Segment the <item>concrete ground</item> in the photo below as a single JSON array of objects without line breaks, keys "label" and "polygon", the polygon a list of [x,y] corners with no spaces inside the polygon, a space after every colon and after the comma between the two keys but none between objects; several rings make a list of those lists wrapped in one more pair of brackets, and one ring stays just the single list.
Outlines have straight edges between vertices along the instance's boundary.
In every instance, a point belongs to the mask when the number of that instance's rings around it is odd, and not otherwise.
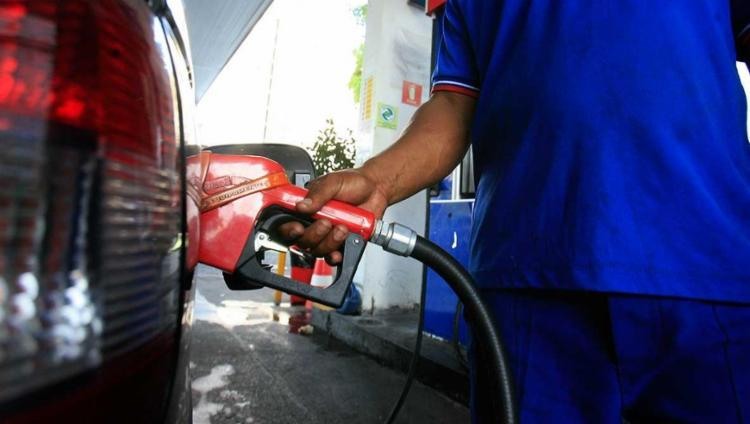
[{"label": "concrete ground", "polygon": [[[290,307],[288,295],[280,307],[273,306],[273,292],[267,289],[244,292],[232,292],[227,289],[219,271],[201,266],[197,271],[197,289],[192,340],[191,369],[193,380],[194,423],[198,424],[213,423],[378,423],[384,421],[400,392],[405,376],[362,355],[319,332],[308,335],[297,334],[296,329],[310,320],[301,307]],[[468,410],[462,405],[416,381],[397,422],[402,423],[464,423],[469,421]]]}]

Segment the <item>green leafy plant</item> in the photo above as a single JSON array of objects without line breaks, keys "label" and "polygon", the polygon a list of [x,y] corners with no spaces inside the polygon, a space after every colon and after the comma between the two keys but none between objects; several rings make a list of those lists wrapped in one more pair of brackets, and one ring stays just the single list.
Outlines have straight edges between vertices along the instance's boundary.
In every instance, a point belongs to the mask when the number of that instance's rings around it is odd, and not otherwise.
[{"label": "green leafy plant", "polygon": [[355,103],[359,103],[361,98],[362,68],[363,70],[364,43],[362,43],[353,52],[355,59],[355,68],[351,76],[347,87],[351,90],[353,97]]},{"label": "green leafy plant", "polygon": [[355,163],[356,152],[355,139],[353,138],[352,131],[348,130],[346,137],[339,136],[336,131],[333,119],[326,119],[326,127],[320,131],[311,149],[309,149],[312,156],[316,174],[320,176],[339,170],[352,168]]},{"label": "green leafy plant", "polygon": [[352,14],[355,18],[358,25],[365,27],[368,10],[368,4],[366,3],[352,9]]}]

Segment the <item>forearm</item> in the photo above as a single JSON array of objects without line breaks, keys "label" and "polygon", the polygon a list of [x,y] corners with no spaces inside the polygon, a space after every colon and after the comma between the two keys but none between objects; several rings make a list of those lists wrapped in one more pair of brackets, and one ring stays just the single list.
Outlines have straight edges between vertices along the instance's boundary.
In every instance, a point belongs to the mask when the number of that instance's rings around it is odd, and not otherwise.
[{"label": "forearm", "polygon": [[362,166],[361,171],[378,183],[380,190],[385,194],[389,205],[402,200],[425,188],[438,182],[453,170],[463,157],[469,146],[469,131],[474,110],[475,100],[464,95],[451,93],[436,93],[431,99],[418,109],[402,136],[389,148],[369,160]]}]

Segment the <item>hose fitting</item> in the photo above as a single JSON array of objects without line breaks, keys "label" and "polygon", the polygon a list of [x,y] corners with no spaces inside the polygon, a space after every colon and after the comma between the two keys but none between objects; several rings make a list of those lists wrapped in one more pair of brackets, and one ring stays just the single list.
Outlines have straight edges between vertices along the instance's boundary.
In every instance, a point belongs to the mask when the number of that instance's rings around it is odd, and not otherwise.
[{"label": "hose fitting", "polygon": [[384,250],[402,256],[410,256],[413,251],[417,241],[418,235],[415,231],[403,225],[396,223],[385,224],[381,219],[376,222],[375,230],[369,242],[382,246]]}]

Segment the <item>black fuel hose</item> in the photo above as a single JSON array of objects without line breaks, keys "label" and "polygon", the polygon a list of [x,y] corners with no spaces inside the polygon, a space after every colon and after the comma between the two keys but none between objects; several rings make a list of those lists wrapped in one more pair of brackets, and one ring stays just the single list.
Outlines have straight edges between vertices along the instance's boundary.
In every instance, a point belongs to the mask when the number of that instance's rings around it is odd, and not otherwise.
[{"label": "black fuel hose", "polygon": [[410,256],[432,269],[444,279],[463,303],[469,321],[478,342],[480,357],[486,358],[491,370],[491,376],[499,393],[499,405],[494,406],[496,418],[500,422],[508,424],[514,424],[518,422],[515,404],[515,397],[510,368],[498,330],[491,311],[482,299],[471,275],[453,257],[438,246],[419,235]]}]

